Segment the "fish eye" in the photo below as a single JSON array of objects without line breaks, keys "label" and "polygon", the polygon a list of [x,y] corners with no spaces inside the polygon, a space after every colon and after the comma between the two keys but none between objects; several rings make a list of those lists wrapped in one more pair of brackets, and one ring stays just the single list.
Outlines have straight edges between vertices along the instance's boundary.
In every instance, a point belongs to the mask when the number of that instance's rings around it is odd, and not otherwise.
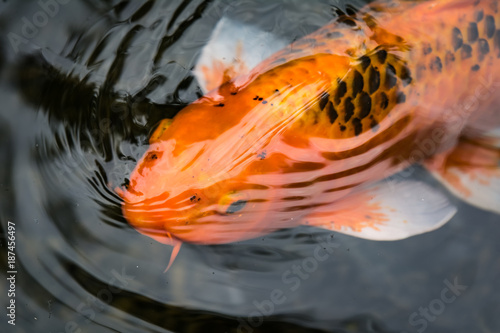
[{"label": "fish eye", "polygon": [[243,209],[247,202],[246,200],[238,200],[230,204],[226,211],[226,214],[233,214]]},{"label": "fish eye", "polygon": [[220,198],[218,203],[221,207],[225,207],[225,214],[232,214],[236,213],[240,211],[244,208],[247,203],[249,198],[247,194],[243,192],[236,190],[232,190],[227,192]]}]

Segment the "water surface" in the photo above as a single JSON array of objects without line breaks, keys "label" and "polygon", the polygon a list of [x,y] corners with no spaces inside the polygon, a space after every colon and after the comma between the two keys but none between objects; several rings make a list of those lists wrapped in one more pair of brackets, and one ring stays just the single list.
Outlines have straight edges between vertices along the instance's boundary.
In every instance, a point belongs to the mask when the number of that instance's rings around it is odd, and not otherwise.
[{"label": "water surface", "polygon": [[[9,325],[5,313],[0,318],[1,332],[384,332],[499,332],[500,217],[451,199],[459,208],[458,214],[440,230],[395,242],[374,242],[307,227],[279,231],[262,238],[231,244],[212,246],[184,245],[171,270],[164,274],[172,249],[138,233],[121,217],[120,200],[112,189],[121,185],[147,147],[148,136],[160,119],[173,116],[202,93],[191,71],[216,22],[224,15],[272,32],[290,42],[326,24],[341,11],[351,13],[362,6],[362,1],[145,1],[70,1],[53,9],[42,8],[38,2],[0,2],[0,146],[0,221],[6,237],[8,220],[16,224],[16,326]],[[6,239],[1,240],[1,295],[3,310],[8,304]],[[454,301],[438,303],[449,283],[466,286],[456,290]],[[40,26],[30,32],[25,24],[36,21]],[[419,311],[431,307],[429,318]],[[40,13],[49,11],[46,22]],[[314,254],[321,250],[323,262]],[[414,176],[427,177],[423,171]]]}]

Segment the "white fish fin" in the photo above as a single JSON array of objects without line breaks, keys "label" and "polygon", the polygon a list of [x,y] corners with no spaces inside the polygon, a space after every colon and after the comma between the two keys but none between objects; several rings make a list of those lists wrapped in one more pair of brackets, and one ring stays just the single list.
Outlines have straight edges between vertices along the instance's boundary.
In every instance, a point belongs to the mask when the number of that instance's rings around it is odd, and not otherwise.
[{"label": "white fish fin", "polygon": [[484,135],[479,139],[469,139],[465,138],[461,139],[456,147],[450,152],[437,156],[426,163],[427,167],[435,177],[445,185],[452,193],[469,203],[480,208],[498,213],[500,213],[500,139],[494,135],[496,131],[490,131]]},{"label": "white fish fin", "polygon": [[456,208],[450,204],[447,198],[427,184],[417,181],[381,181],[361,191],[351,195],[310,215],[306,219],[306,224],[315,226],[366,239],[382,241],[402,239],[437,229],[450,220],[456,212]]},{"label": "white fish fin", "polygon": [[285,41],[280,39],[271,33],[263,31],[254,26],[223,17],[216,26],[207,44],[203,49],[194,70],[194,73],[204,93],[216,88],[222,84],[240,75],[248,74],[255,66],[275,52],[287,45]]}]

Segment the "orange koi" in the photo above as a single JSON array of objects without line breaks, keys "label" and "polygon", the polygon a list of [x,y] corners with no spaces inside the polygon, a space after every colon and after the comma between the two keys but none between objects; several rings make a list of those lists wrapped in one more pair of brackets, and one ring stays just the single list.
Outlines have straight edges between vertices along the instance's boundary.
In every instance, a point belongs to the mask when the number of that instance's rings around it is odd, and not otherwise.
[{"label": "orange koi", "polygon": [[[500,15],[497,0],[433,0],[427,1],[377,2],[360,11],[356,16],[344,16],[277,52],[254,67],[243,64],[205,66],[201,71],[213,89],[183,109],[175,118],[162,121],[151,137],[149,148],[131,175],[127,186],[119,192],[123,198],[123,215],[138,231],[158,241],[176,246],[174,258],[182,242],[205,244],[227,243],[257,237],[279,229],[306,224],[373,240],[396,240],[436,229],[451,219],[456,210],[443,194],[421,181],[412,180],[401,171],[421,162],[454,193],[473,204],[500,214],[500,115],[498,111],[500,79]],[[238,73],[248,67],[248,74]]]}]

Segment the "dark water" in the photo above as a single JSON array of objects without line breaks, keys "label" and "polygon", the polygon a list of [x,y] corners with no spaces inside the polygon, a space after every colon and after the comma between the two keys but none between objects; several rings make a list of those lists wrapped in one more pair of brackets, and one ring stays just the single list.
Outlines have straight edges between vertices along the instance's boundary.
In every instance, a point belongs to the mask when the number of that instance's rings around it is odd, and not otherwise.
[{"label": "dark water", "polygon": [[[500,217],[454,200],[460,212],[440,230],[396,242],[374,242],[307,227],[278,231],[266,237],[233,244],[213,246],[184,245],[171,270],[164,274],[172,249],[139,234],[122,219],[119,199],[111,189],[122,184],[146,147],[148,135],[160,119],[170,117],[202,94],[191,72],[202,47],[222,14],[251,23],[291,41],[319,28],[333,18],[338,9],[349,12],[361,6],[362,2],[314,1],[106,1],[72,1],[47,8],[36,2],[0,1],[0,193],[1,247],[0,332],[493,332],[500,332],[500,222]],[[15,223],[15,272],[8,274],[8,230]],[[10,325],[7,306],[15,299],[15,326]],[[15,276],[15,297],[9,297],[10,275]]]}]

